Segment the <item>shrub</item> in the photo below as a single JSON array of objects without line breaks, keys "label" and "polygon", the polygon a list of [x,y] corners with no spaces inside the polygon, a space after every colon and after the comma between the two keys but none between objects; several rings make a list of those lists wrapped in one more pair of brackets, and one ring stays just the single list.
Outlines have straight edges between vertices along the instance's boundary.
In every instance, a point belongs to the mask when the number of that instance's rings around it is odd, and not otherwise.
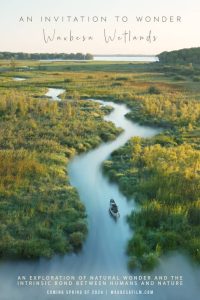
[{"label": "shrub", "polygon": [[112,83],[113,88],[114,87],[117,86],[122,86],[123,84],[119,82],[116,82]]},{"label": "shrub", "polygon": [[156,266],[158,263],[158,258],[156,254],[152,252],[147,254],[145,253],[142,257],[141,262],[142,266],[142,270],[147,271],[151,270],[156,267]]},{"label": "shrub", "polygon": [[75,251],[76,249],[76,251],[81,249],[84,238],[83,234],[80,232],[73,232],[70,236],[70,242],[74,249]]},{"label": "shrub", "polygon": [[129,77],[125,77],[121,76],[122,77],[117,77],[116,80],[119,81],[128,81],[129,79]]},{"label": "shrub", "polygon": [[161,93],[159,89],[158,88],[154,86],[150,86],[147,91],[148,94],[160,94]]},{"label": "shrub", "polygon": [[185,81],[185,77],[181,76],[182,75],[178,75],[174,77],[174,80],[177,81]]}]

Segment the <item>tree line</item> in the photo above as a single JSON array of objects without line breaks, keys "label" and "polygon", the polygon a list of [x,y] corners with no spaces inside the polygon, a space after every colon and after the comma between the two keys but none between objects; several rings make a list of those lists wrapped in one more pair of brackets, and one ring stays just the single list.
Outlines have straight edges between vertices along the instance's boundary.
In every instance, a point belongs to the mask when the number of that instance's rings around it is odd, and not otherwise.
[{"label": "tree line", "polygon": [[184,49],[172,51],[168,52],[167,51],[163,52],[158,55],[159,61],[162,63],[167,63],[172,64],[170,63],[180,64],[180,63],[184,64],[186,63],[199,64],[200,60],[199,61],[200,55],[200,47],[198,47],[194,48]]},{"label": "tree line", "polygon": [[63,53],[32,53],[14,52],[0,52],[0,60],[7,60],[11,59],[20,60],[45,60],[52,59],[71,60],[91,60],[93,59],[93,55],[88,53],[85,54],[81,53],[69,53],[71,54]]}]

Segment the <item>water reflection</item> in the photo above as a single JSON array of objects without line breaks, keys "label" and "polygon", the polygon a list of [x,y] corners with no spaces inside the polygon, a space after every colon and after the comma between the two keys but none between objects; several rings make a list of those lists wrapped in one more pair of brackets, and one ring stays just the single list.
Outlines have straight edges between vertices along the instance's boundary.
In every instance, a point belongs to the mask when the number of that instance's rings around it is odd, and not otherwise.
[{"label": "water reflection", "polygon": [[53,88],[49,88],[47,93],[44,95],[51,98],[51,100],[57,101],[61,101],[61,99],[62,98],[58,97],[66,91],[63,89]]}]

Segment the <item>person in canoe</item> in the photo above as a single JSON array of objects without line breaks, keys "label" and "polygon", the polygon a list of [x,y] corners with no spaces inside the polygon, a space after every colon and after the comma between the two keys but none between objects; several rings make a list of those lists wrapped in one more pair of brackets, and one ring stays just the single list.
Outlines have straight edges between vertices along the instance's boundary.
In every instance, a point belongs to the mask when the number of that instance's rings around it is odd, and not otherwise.
[{"label": "person in canoe", "polygon": [[115,202],[114,199],[110,199],[110,204],[109,211],[112,216],[116,218],[118,218],[120,216],[118,207]]}]

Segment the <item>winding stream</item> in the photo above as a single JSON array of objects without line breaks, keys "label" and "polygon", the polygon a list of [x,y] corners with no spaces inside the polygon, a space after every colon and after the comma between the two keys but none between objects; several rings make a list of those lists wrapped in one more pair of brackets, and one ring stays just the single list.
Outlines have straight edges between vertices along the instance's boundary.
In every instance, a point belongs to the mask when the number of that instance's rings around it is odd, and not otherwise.
[{"label": "winding stream", "polygon": [[[124,105],[111,102],[105,102],[115,109],[104,119],[107,121],[111,121],[118,127],[122,127],[125,131],[117,137],[114,141],[102,144],[97,148],[87,153],[75,157],[70,163],[68,168],[71,184],[77,188],[81,199],[85,204],[88,216],[89,233],[82,251],[78,254],[74,254],[62,256],[55,256],[50,260],[42,259],[35,261],[17,261],[1,262],[0,267],[0,300],[32,300],[39,299],[43,300],[74,299],[88,300],[99,299],[130,299],[179,300],[199,299],[200,287],[200,270],[190,263],[184,256],[174,253],[170,256],[162,259],[159,266],[155,271],[148,275],[182,275],[184,279],[184,285],[181,287],[153,287],[154,291],[154,296],[141,295],[121,296],[113,296],[109,295],[109,286],[107,296],[82,295],[80,296],[58,295],[50,296],[46,294],[47,287],[17,287],[16,282],[17,275],[72,275],[77,276],[81,275],[85,276],[96,275],[129,275],[127,268],[127,257],[125,251],[127,241],[131,234],[125,218],[135,206],[133,201],[128,202],[119,190],[117,185],[108,181],[102,174],[101,166],[103,161],[108,158],[113,151],[123,145],[133,136],[150,137],[156,134],[158,130],[145,126],[141,126],[126,119],[125,114],[130,110]],[[108,212],[109,200],[112,196],[119,206],[120,213],[120,217],[116,223]],[[113,286],[112,289],[134,289],[137,293],[139,289],[137,286],[121,287]],[[145,275],[138,271],[132,275]],[[142,288],[143,291],[152,288],[147,286]],[[106,287],[100,287],[105,293]],[[103,105],[105,105],[103,101],[98,101]],[[68,287],[63,287],[59,289],[65,289]]]}]

